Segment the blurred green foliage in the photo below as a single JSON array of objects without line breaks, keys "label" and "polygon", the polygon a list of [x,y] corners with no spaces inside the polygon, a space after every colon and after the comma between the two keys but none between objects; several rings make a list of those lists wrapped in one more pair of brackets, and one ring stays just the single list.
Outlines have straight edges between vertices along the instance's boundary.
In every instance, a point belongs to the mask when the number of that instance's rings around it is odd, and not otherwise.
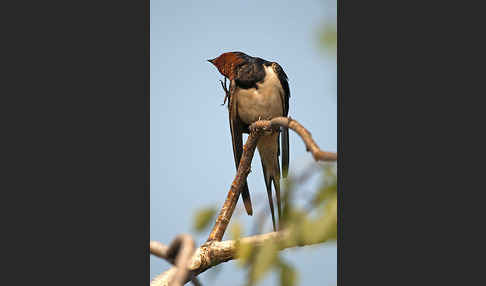
[{"label": "blurred green foliage", "polygon": [[197,232],[201,232],[208,228],[214,221],[214,217],[215,217],[217,211],[215,207],[207,207],[199,209],[195,212],[193,222],[193,229]]},{"label": "blurred green foliage", "polygon": [[281,262],[280,265],[280,285],[283,286],[292,286],[297,285],[298,274],[294,267],[290,265],[283,262]]},{"label": "blurred green foliage", "polygon": [[319,44],[322,49],[332,53],[336,53],[337,49],[337,28],[335,24],[328,23],[324,23],[321,27],[318,32]]},{"label": "blurred green foliage", "polygon": [[252,258],[250,265],[249,272],[248,281],[247,285],[253,285],[260,281],[269,270],[278,263],[278,245],[274,242],[270,240],[266,240],[260,248],[254,248],[255,254]]},{"label": "blurred green foliage", "polygon": [[[231,238],[237,241],[237,264],[247,271],[245,284],[249,286],[258,284],[269,272],[274,271],[280,273],[280,286],[291,286],[298,285],[298,272],[292,264],[281,257],[279,250],[288,246],[316,244],[335,240],[337,235],[337,180],[335,164],[326,164],[320,169],[320,183],[308,201],[302,206],[298,206],[293,198],[299,196],[299,186],[306,182],[302,179],[307,180],[312,176],[301,176],[301,178],[290,177],[284,181],[283,196],[283,213],[281,222],[284,230],[290,233],[287,239],[278,241],[272,240],[265,241],[263,245],[257,246],[241,242],[240,238],[246,236],[242,225],[237,217],[233,218],[230,230]],[[196,213],[194,221],[195,229],[201,231],[207,228],[214,220],[216,209],[211,207],[201,209]],[[255,223],[263,223],[255,219]]]},{"label": "blurred green foliage", "polygon": [[[321,170],[321,181],[319,186],[309,202],[303,206],[297,206],[293,198],[298,195],[298,186],[305,182],[290,177],[285,183],[283,199],[283,209],[282,224],[284,229],[290,233],[288,239],[277,241],[270,240],[265,242],[262,246],[258,247],[243,244],[239,244],[237,256],[240,261],[238,264],[247,269],[248,273],[247,278],[246,285],[255,285],[264,278],[267,273],[272,270],[280,271],[280,286],[297,285],[298,281],[298,274],[296,269],[291,263],[283,261],[283,259],[280,255],[279,250],[287,246],[300,245],[306,245],[326,242],[331,240],[335,240],[337,235],[337,181],[335,165],[329,165],[324,166]],[[240,228],[238,234],[242,236],[242,231]],[[308,178],[311,176],[302,176]]]},{"label": "blurred green foliage", "polygon": [[[335,164],[325,164],[321,170],[321,182],[309,202],[303,207],[296,206],[294,198],[298,187],[304,182],[289,177],[284,183],[284,192],[282,197],[283,209],[281,223],[284,229],[290,232],[289,238],[284,241],[266,241],[263,245],[258,247],[245,243],[241,243],[240,238],[245,236],[242,224],[233,218],[231,230],[231,238],[237,241],[237,264],[248,271],[246,286],[256,285],[271,271],[280,272],[280,286],[293,286],[298,285],[298,272],[292,263],[284,260],[279,253],[279,249],[285,248],[286,245],[304,245],[322,243],[337,239],[337,177]],[[337,51],[337,28],[335,22],[324,22],[318,30],[319,48],[334,56]],[[204,231],[214,220],[217,210],[213,207],[207,207],[196,212],[194,223],[194,228],[199,232]],[[261,227],[262,221],[256,221]]]}]

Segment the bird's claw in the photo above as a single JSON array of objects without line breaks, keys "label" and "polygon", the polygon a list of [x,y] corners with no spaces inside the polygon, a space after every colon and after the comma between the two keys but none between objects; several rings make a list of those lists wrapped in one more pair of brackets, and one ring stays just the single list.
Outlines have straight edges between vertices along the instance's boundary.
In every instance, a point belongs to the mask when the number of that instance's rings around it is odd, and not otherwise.
[{"label": "bird's claw", "polygon": [[220,105],[225,105],[227,100],[229,97],[229,92],[226,85],[226,80],[227,80],[225,76],[224,81],[224,83],[221,79],[220,82],[222,87],[225,92],[225,95],[223,104]]}]

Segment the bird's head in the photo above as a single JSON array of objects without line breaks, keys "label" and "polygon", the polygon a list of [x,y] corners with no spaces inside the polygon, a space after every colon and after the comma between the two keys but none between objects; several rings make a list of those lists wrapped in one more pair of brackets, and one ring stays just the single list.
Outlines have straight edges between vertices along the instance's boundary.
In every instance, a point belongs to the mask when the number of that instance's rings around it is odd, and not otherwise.
[{"label": "bird's head", "polygon": [[244,62],[244,59],[238,54],[240,53],[232,52],[228,52],[222,54],[216,58],[208,60],[211,63],[215,66],[222,75],[232,80],[234,77],[235,68],[240,64]]}]

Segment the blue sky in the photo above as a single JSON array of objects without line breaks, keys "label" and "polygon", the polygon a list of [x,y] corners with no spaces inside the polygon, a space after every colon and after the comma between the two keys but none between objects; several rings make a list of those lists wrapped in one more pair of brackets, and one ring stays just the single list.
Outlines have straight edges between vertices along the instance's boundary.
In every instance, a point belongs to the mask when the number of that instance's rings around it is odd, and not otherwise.
[{"label": "blue sky", "polygon": [[[207,206],[221,206],[235,173],[228,119],[227,107],[221,105],[224,95],[218,80],[223,78],[207,60],[224,52],[237,50],[272,61],[277,61],[288,75],[291,92],[289,115],[296,119],[312,132],[314,138],[321,148],[327,151],[337,151],[336,54],[323,53],[319,48],[317,31],[323,22],[335,23],[336,2],[322,1],[168,1],[151,0],[150,15],[150,91],[151,95],[150,118],[150,161],[150,239],[168,244],[179,233],[193,234],[198,245],[205,241],[207,234],[197,235],[192,231],[193,213],[199,208]],[[337,257],[335,242],[317,246],[287,250],[282,254],[298,268],[300,285],[336,285]],[[199,277],[204,285],[243,285],[245,273],[233,262],[227,262],[215,275],[204,273]],[[256,152],[248,180],[252,200],[257,207],[268,208],[260,161]],[[297,173],[307,166],[315,164],[298,137],[291,132],[290,139],[290,173]],[[157,258],[150,257],[150,278],[170,268],[170,264]],[[242,215],[237,218],[247,226],[254,224],[254,217]],[[276,276],[271,275],[259,285],[277,285]],[[240,199],[235,214],[245,212]],[[271,224],[268,220],[264,231],[271,231]]]}]

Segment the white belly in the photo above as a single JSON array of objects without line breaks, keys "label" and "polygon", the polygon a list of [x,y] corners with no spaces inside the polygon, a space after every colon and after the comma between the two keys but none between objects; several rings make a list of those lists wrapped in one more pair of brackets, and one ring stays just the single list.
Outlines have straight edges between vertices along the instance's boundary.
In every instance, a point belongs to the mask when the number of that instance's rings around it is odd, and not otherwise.
[{"label": "white belly", "polygon": [[236,92],[238,110],[238,114],[241,120],[246,124],[250,124],[260,119],[267,120],[283,115],[282,96],[284,91],[277,76],[271,67],[265,67],[266,71],[266,75],[262,83],[257,83],[258,89],[254,88],[248,89],[238,89]]}]

